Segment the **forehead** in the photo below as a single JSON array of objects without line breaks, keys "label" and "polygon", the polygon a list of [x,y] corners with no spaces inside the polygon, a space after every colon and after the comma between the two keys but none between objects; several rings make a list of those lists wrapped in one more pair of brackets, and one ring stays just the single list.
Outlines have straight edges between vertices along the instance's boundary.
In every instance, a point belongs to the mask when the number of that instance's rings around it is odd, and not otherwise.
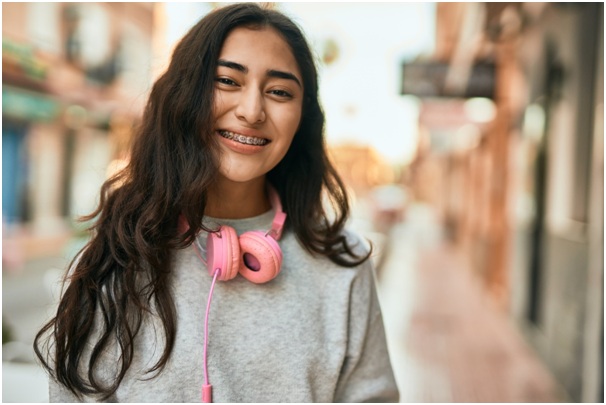
[{"label": "forehead", "polygon": [[267,69],[273,69],[288,70],[300,77],[301,76],[298,64],[289,45],[279,32],[271,27],[256,28],[242,27],[237,27],[228,34],[222,46],[219,58],[239,63],[245,65],[250,69],[256,67],[263,67]]}]

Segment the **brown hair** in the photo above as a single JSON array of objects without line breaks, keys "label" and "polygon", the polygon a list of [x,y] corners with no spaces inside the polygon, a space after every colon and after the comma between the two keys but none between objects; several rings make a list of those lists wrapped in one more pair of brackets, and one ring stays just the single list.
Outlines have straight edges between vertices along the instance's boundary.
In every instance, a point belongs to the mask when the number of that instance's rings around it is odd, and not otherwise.
[{"label": "brown hair", "polygon": [[[302,122],[285,157],[267,176],[281,197],[284,209],[288,214],[287,228],[292,230],[303,247],[312,254],[322,254],[341,266],[356,266],[369,258],[370,252],[363,256],[357,256],[341,234],[350,210],[344,185],[328,159],[324,139],[324,115],[318,100],[317,72],[309,46],[299,28],[283,14],[248,3],[226,6],[208,14],[189,31],[176,47],[169,67],[153,86],[133,148],[129,165],[102,186],[99,206],[83,220],[95,220],[91,239],[70,265],[71,271],[55,317],[37,333],[34,345],[37,356],[49,372],[76,395],[100,394],[105,400],[116,391],[133,359],[135,338],[147,313],[155,312],[162,322],[166,344],[161,358],[148,372],[161,372],[170,357],[176,334],[175,308],[169,285],[172,251],[190,246],[199,230],[210,231],[201,225],[206,201],[207,191],[218,171],[217,145],[212,132],[214,122],[212,112],[215,71],[220,50],[228,33],[236,27],[271,27],[277,30],[290,46],[302,73],[304,94]],[[103,351],[116,341],[121,353],[116,378],[108,385],[103,384],[94,372]],[[183,235],[177,231],[178,217],[182,213],[192,227]],[[323,190],[331,203],[333,212],[327,213],[322,204]],[[80,375],[81,364],[87,360],[87,376]],[[52,349],[51,362],[44,353]],[[96,322],[102,325],[98,333],[94,330]],[[92,349],[90,353],[84,351],[88,342]]]}]

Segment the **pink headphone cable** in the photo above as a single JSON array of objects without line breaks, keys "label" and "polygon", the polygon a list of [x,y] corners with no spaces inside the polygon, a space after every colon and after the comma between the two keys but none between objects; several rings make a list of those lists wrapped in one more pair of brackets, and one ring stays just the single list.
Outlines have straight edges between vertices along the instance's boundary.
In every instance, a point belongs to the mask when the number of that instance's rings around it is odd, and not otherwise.
[{"label": "pink headphone cable", "polygon": [[[202,389],[202,403],[212,403],[212,386],[209,382],[207,364],[208,329],[208,322],[211,302],[215,284],[220,273],[220,269],[216,269],[213,278],[210,289],[206,308],[204,326],[204,348],[203,352],[204,368],[204,383]],[[197,255],[206,266],[206,261],[202,257],[198,249],[194,249]],[[197,239],[196,240],[196,245],[202,252],[202,249]]]}]

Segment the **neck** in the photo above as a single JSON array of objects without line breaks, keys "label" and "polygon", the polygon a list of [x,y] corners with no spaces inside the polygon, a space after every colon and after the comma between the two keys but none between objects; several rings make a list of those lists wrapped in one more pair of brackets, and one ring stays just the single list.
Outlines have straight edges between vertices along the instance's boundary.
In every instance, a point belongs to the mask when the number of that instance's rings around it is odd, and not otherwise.
[{"label": "neck", "polygon": [[227,180],[219,181],[209,189],[207,202],[204,215],[211,217],[225,219],[240,219],[252,217],[263,214],[272,208],[265,190],[265,179],[259,179],[259,181],[243,183],[237,183]]}]

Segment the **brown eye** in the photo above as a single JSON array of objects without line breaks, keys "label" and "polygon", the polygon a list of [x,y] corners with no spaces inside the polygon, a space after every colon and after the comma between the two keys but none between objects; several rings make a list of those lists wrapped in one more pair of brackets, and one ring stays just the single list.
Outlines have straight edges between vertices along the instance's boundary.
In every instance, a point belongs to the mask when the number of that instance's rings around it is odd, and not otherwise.
[{"label": "brown eye", "polygon": [[292,94],[284,90],[271,90],[269,93],[277,96],[283,98],[293,98]]},{"label": "brown eye", "polygon": [[235,86],[238,84],[229,78],[219,77],[215,79],[215,81],[221,84],[222,84],[230,86]]}]

